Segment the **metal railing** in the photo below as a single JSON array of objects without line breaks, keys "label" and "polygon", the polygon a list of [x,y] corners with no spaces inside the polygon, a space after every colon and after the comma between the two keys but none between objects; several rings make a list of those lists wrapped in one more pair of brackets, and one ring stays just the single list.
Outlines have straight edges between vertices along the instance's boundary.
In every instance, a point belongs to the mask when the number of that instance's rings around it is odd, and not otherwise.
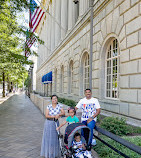
[{"label": "metal railing", "polygon": [[[141,147],[138,146],[118,136],[108,131],[97,126],[95,126],[95,130],[104,135],[110,138],[123,145],[129,149],[132,150],[137,153],[141,155]],[[95,135],[94,136],[94,137],[103,143],[116,152],[126,158],[130,158],[130,157],[126,155],[114,147],[103,140],[99,137]]]}]

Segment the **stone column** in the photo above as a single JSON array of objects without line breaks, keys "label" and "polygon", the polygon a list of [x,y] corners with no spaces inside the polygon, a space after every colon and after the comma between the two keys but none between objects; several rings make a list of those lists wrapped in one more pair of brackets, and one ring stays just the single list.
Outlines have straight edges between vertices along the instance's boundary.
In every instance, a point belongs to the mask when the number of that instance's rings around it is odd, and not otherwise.
[{"label": "stone column", "polygon": [[69,2],[68,5],[68,30],[70,30],[73,26],[73,1],[71,0],[67,1]]},{"label": "stone column", "polygon": [[73,3],[73,26],[74,26],[78,18],[79,14],[79,4],[77,3],[78,4]]},{"label": "stone column", "polygon": [[65,36],[66,32],[68,28],[68,0],[61,0],[61,27],[62,25],[61,32],[61,41]]},{"label": "stone column", "polygon": [[61,0],[56,0],[55,13],[55,48],[57,46],[61,38]]},{"label": "stone column", "polygon": [[49,16],[49,20],[48,25],[49,25],[48,30],[48,42],[49,54],[51,53],[51,33],[52,21],[52,17],[51,18],[50,13],[52,15],[52,7],[50,3],[49,8],[49,14],[50,12]]},{"label": "stone column", "polygon": [[49,54],[49,34],[48,36],[49,32],[49,15],[47,13],[46,17],[47,16],[46,20],[46,24],[47,36],[46,34],[47,46],[46,44],[47,48],[47,58]]},{"label": "stone column", "polygon": [[[40,43],[40,67],[42,65],[42,61],[43,53],[42,45]],[[40,36],[41,40],[43,40],[42,34],[43,32],[42,30]]]},{"label": "stone column", "polygon": [[86,7],[87,3],[88,0],[80,0],[79,3],[79,15],[80,17],[85,13],[86,9],[87,5]]},{"label": "stone column", "polygon": [[83,0],[79,1],[79,16],[81,17],[83,14]]},{"label": "stone column", "polygon": [[88,9],[90,4],[89,5],[90,1],[89,3],[90,0],[86,0],[85,4],[86,8],[85,6],[85,13]]},{"label": "stone column", "polygon": [[44,31],[45,29],[44,34],[45,34],[44,37],[44,41],[45,41],[44,45],[45,55],[44,56],[46,61],[47,55],[47,51],[48,53],[47,46],[47,18],[48,17],[44,18]]},{"label": "stone column", "polygon": [[44,48],[44,62],[46,60],[47,48],[47,42],[46,38],[47,34],[46,23],[46,19],[44,17],[44,42],[45,42],[43,46]]},{"label": "stone column", "polygon": [[53,51],[55,47],[55,18],[54,20],[55,14],[55,0],[52,0],[52,15],[51,13],[52,17],[51,15],[52,22],[51,27],[51,51]]}]

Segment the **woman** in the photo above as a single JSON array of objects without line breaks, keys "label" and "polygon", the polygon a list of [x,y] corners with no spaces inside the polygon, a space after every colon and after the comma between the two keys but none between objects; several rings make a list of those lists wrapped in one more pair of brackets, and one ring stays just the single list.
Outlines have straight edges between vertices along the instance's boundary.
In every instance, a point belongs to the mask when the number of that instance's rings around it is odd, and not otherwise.
[{"label": "woman", "polygon": [[[46,114],[45,113],[46,120],[44,126],[43,136],[42,139],[41,152],[41,156],[45,157],[46,158],[58,158],[60,154],[59,149],[59,144],[58,137],[56,129],[55,121],[53,120],[57,119],[56,120],[63,115],[65,115],[65,114],[64,110],[60,104],[58,104],[58,97],[56,95],[52,95],[51,100],[52,100],[52,104],[48,106],[47,105]],[[58,120],[57,123],[59,124]]]}]

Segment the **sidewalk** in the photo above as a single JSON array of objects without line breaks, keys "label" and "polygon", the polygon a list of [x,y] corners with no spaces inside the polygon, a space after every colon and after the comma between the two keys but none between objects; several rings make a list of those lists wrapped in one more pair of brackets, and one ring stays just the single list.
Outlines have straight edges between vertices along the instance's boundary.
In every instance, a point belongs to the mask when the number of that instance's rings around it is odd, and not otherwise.
[{"label": "sidewalk", "polygon": [[44,117],[36,106],[32,103],[28,97],[23,94],[15,94],[7,100],[3,102],[0,106],[0,158],[39,158],[40,156],[40,149],[43,130],[44,123],[45,119]]},{"label": "sidewalk", "polygon": [[15,94],[13,93],[9,93],[7,96],[3,97],[2,96],[1,94],[0,96],[0,104],[1,104]]}]

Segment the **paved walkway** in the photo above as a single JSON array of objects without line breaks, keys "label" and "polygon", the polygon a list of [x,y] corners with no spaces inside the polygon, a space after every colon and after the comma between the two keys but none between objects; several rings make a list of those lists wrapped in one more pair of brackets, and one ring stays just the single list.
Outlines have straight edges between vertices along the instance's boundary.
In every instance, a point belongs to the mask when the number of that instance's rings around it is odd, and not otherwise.
[{"label": "paved walkway", "polygon": [[40,152],[40,148],[42,136],[43,127],[44,123],[44,118],[43,116],[30,100],[28,97],[23,94],[18,94],[20,95],[15,95],[10,98],[6,101],[1,104],[0,107],[0,158],[39,158]]},{"label": "paved walkway", "polygon": [[2,98],[2,94],[0,94],[0,104],[1,104],[13,95],[15,95],[13,93],[9,93],[7,96],[3,97]]}]

